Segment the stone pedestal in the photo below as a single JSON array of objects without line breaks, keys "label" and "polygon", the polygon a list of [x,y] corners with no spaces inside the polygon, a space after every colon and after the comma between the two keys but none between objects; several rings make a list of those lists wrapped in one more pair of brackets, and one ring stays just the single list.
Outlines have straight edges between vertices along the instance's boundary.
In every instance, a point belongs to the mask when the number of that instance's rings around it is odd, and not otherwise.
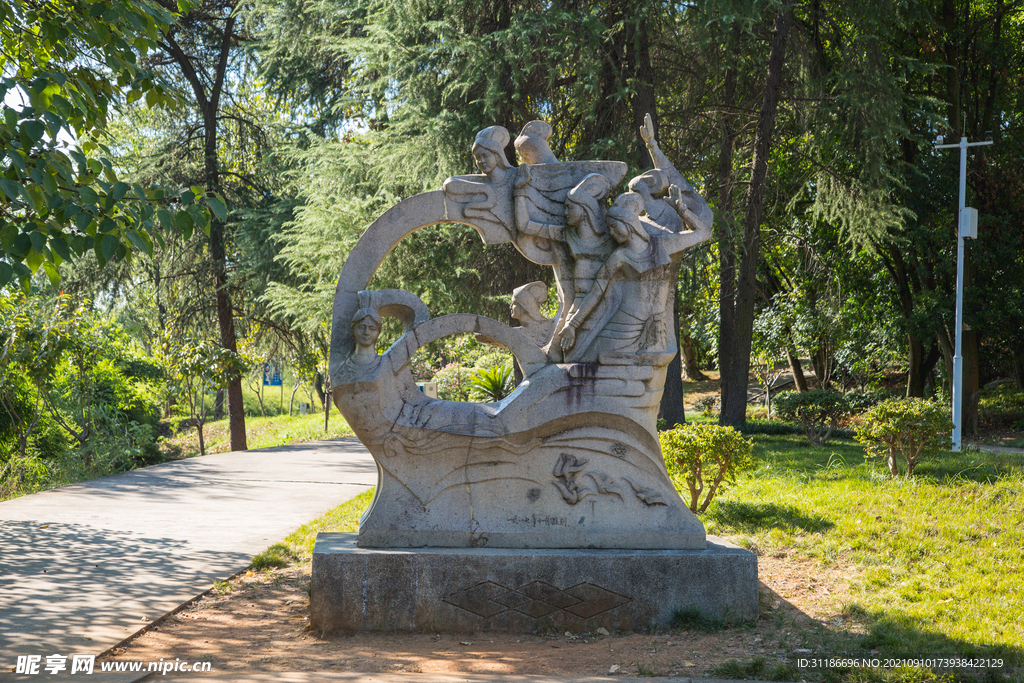
[{"label": "stone pedestal", "polygon": [[597,628],[635,630],[654,625],[667,627],[678,610],[697,609],[705,618],[740,621],[758,618],[757,560],[752,553],[710,536],[705,550],[660,550],[449,548],[375,549],[356,547],[356,534],[320,533],[317,537],[312,564],[311,625],[315,631],[384,631],[473,632],[484,631],[530,633],[547,630],[593,631]]}]

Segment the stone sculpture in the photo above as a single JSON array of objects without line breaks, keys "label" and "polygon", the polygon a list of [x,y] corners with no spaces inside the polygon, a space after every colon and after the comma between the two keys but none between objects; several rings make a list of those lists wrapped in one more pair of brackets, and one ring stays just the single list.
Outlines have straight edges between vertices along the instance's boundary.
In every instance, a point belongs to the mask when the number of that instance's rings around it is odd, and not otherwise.
[{"label": "stone sculpture", "polygon": [[[671,309],[672,276],[683,251],[711,237],[712,212],[660,151],[649,116],[641,130],[655,168],[628,182],[631,190],[606,203],[627,172],[624,163],[604,161],[559,162],[549,147],[550,125],[536,120],[527,124],[513,143],[523,163],[513,168],[504,153],[512,137],[501,125],[481,130],[472,146],[479,174],[449,178],[441,189],[401,201],[368,227],[341,272],[334,306],[330,369],[335,403],[378,463],[379,479],[375,500],[361,521],[358,544],[363,547],[426,547],[704,549],[705,530],[671,486],[658,444],[655,424],[669,361],[677,352]],[[512,313],[523,325],[515,328],[482,316],[461,313],[431,319],[425,305],[409,291],[365,291],[374,271],[397,242],[415,230],[446,221],[473,225],[486,244],[513,243],[528,259],[552,267],[560,308],[553,319],[539,313],[548,287],[538,281],[515,289]],[[430,399],[418,390],[407,364],[417,349],[444,336],[469,332],[512,351],[525,377],[513,393],[497,403],[462,403]],[[374,350],[383,315],[402,320],[404,335],[381,356]]]}]

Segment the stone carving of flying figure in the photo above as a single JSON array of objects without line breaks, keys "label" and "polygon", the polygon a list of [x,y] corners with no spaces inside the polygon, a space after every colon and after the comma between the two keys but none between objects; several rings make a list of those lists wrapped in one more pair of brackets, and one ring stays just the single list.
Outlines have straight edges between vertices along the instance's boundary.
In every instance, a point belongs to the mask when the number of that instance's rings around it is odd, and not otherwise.
[{"label": "stone carving of flying figure", "polygon": [[[548,351],[555,361],[575,362],[569,355],[562,356],[562,349],[556,341],[566,318],[583,300],[590,290],[597,272],[612,250],[613,244],[606,231],[602,203],[611,189],[610,184],[604,176],[595,173],[587,175],[566,194],[564,205],[566,225],[554,225],[535,222],[530,217],[525,192],[530,183],[530,165],[524,164],[519,167],[513,190],[516,226],[520,233],[540,237],[562,244],[567,248],[560,249],[556,271],[569,301],[567,307],[563,309]],[[599,324],[600,314],[589,319],[592,324],[584,324],[583,335]]]},{"label": "stone carving of flying figure", "polygon": [[[563,350],[584,362],[597,362],[603,352],[621,353],[662,352],[674,347],[669,341],[666,315],[668,299],[674,285],[676,254],[710,237],[710,225],[702,226],[693,218],[693,214],[679,198],[675,207],[676,212],[695,229],[687,232],[669,232],[640,222],[645,199],[639,193],[628,192],[619,196],[607,213],[609,231],[619,245],[601,266],[586,297],[575,305],[568,315],[560,340]],[[611,313],[604,324],[594,327],[586,338],[578,331],[587,328],[587,321],[601,308],[610,309]],[[678,190],[669,195],[679,197]]]},{"label": "stone carving of flying figure", "polygon": [[504,151],[510,141],[510,135],[507,129],[501,126],[491,126],[478,132],[472,147],[472,152],[476,165],[482,176],[462,176],[448,179],[443,186],[446,194],[462,205],[463,216],[467,219],[480,219],[504,225],[502,218],[494,212],[499,197],[503,195],[507,196],[507,187],[515,176],[515,170],[508,161]]},{"label": "stone carving of flying figure", "polygon": [[646,144],[655,168],[647,171],[629,181],[629,189],[642,196],[645,216],[642,221],[652,223],[669,232],[679,232],[686,227],[710,237],[713,214],[706,201],[690,185],[661,151],[657,141],[651,116],[647,114],[643,125],[640,129],[641,135]]}]

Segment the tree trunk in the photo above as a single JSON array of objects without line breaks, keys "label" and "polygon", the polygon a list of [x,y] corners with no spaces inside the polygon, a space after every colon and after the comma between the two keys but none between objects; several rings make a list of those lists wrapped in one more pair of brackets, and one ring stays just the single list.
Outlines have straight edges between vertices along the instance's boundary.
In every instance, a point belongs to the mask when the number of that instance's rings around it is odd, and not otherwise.
[{"label": "tree trunk", "polygon": [[[226,21],[215,81],[203,112],[204,122],[204,166],[207,190],[220,193],[219,165],[217,155],[217,122],[220,98],[226,73],[227,62],[236,18],[232,16]],[[215,294],[219,333],[221,346],[232,353],[237,353],[237,342],[233,311],[227,281],[227,264],[223,223],[211,214],[210,235],[210,251],[214,269]],[[247,450],[242,379],[237,373],[228,381],[228,403],[230,438],[231,451]]]},{"label": "tree trunk", "polygon": [[[717,168],[719,197],[714,226],[718,238],[720,274],[719,301],[720,323],[719,327],[718,364],[720,372],[720,407],[724,414],[733,395],[730,385],[730,377],[724,369],[732,364],[731,344],[734,336],[735,272],[736,258],[734,230],[735,226],[732,213],[734,178],[733,159],[737,135],[735,120],[735,108],[737,67],[732,63],[725,72],[721,121],[722,139]],[[739,46],[739,26],[734,26],[729,44],[729,54],[736,54]]]},{"label": "tree trunk", "polygon": [[[226,76],[229,53],[236,38],[234,31],[237,17],[229,15],[221,31],[219,54],[212,72],[206,71],[208,64],[201,64],[175,41],[173,28],[166,36],[161,46],[179,66],[185,79],[191,86],[203,121],[205,186],[208,191],[220,193],[219,163],[217,156],[219,104]],[[215,216],[211,216],[209,239],[211,261],[213,266],[218,328],[221,346],[234,353],[238,352],[232,305],[228,290],[224,226]],[[247,450],[241,375],[237,375],[229,379],[227,392],[231,450]],[[200,77],[200,69],[205,77]]]},{"label": "tree trunk", "polygon": [[1015,386],[1018,390],[1024,389],[1024,349],[1019,348],[1012,354],[1012,369]]},{"label": "tree trunk", "polygon": [[218,389],[215,399],[214,414],[214,421],[220,421],[223,417],[224,411],[225,393],[223,389]]},{"label": "tree trunk", "polygon": [[682,367],[682,374],[685,379],[689,381],[708,381],[708,377],[700,369],[696,359],[696,352],[694,347],[692,335],[688,333],[683,334],[681,333],[679,342],[680,344],[680,355]]},{"label": "tree trunk", "polygon": [[808,391],[807,383],[803,371],[802,365],[798,357],[797,352],[794,348],[788,347],[786,349],[787,360],[794,378],[794,382],[797,392],[804,392]]},{"label": "tree trunk", "polygon": [[[683,400],[681,353],[677,342],[677,351],[667,369],[667,374],[658,416],[666,421],[666,428],[670,429],[681,424],[685,424],[685,412]],[[678,281],[679,264],[676,264],[672,277],[674,297],[673,308],[674,328],[670,333],[673,339],[677,338],[679,323],[679,300],[678,287],[674,285]]]},{"label": "tree trunk", "polygon": [[289,409],[288,415],[291,417],[293,409],[295,395],[301,384],[301,381],[296,381],[296,383],[292,390],[290,394]]},{"label": "tree trunk", "polygon": [[321,401],[321,408],[325,407],[327,400],[323,386],[323,375],[318,370],[315,375],[315,376],[313,385],[319,400]]},{"label": "tree trunk", "polygon": [[906,390],[906,397],[923,397],[926,379],[934,367],[939,357],[939,347],[934,341],[926,353],[923,343],[917,336],[907,333],[909,351]]},{"label": "tree trunk", "polygon": [[203,429],[203,422],[198,421],[196,423],[199,442],[200,451],[200,455],[205,455],[205,445]]},{"label": "tree trunk", "polygon": [[776,18],[762,100],[755,136],[751,178],[746,197],[746,209],[743,227],[743,250],[740,256],[733,309],[732,338],[722,340],[728,351],[728,363],[722,363],[722,409],[720,423],[726,425],[742,425],[746,419],[746,402],[754,317],[754,300],[756,292],[756,272],[759,259],[760,227],[768,165],[777,112],[786,47],[792,18],[792,3],[787,3]]},{"label": "tree trunk", "polygon": [[635,160],[639,169],[646,169],[652,165],[639,129],[644,125],[646,114],[650,114],[654,125],[654,129],[658,130],[658,121],[654,84],[654,71],[651,64],[648,33],[646,21],[642,19],[632,21],[627,21],[627,26],[631,26],[635,33],[631,40],[627,37],[628,53],[631,57],[634,94],[632,99],[633,129],[636,147]]}]

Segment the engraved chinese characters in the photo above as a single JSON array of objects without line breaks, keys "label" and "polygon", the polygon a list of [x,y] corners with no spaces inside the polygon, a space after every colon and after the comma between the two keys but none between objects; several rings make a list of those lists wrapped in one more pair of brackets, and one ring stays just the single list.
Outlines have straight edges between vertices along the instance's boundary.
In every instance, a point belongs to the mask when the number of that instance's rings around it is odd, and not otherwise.
[{"label": "engraved chinese characters", "polygon": [[[655,423],[667,366],[677,349],[670,304],[675,267],[683,250],[709,238],[712,215],[706,204],[659,150],[649,120],[642,130],[656,168],[629,182],[630,191],[614,194],[625,173],[625,163],[604,161],[558,162],[549,145],[551,126],[536,120],[525,125],[513,143],[521,162],[516,169],[505,155],[512,139],[506,128],[495,125],[479,132],[472,147],[479,174],[449,178],[441,190],[405,199],[380,217],[360,239],[341,272],[335,304],[330,368],[335,402],[378,463],[380,475],[375,500],[361,522],[359,544],[365,547],[478,546],[522,548],[704,548],[704,528],[671,487],[656,439]],[[383,257],[409,232],[441,222],[461,222],[475,227],[486,244],[511,242],[530,260],[550,266],[558,307],[550,317],[543,313],[549,287],[543,282],[526,283],[513,293],[512,315],[522,326],[514,328],[478,315],[457,314],[431,318],[423,303],[410,292],[364,290]],[[407,363],[418,348],[443,336],[469,332],[512,351],[525,379],[510,396],[497,403],[464,403],[432,400],[417,389]],[[382,355],[375,353],[382,316],[402,319],[405,334]],[[558,524],[522,524],[535,519],[560,520]]]}]

